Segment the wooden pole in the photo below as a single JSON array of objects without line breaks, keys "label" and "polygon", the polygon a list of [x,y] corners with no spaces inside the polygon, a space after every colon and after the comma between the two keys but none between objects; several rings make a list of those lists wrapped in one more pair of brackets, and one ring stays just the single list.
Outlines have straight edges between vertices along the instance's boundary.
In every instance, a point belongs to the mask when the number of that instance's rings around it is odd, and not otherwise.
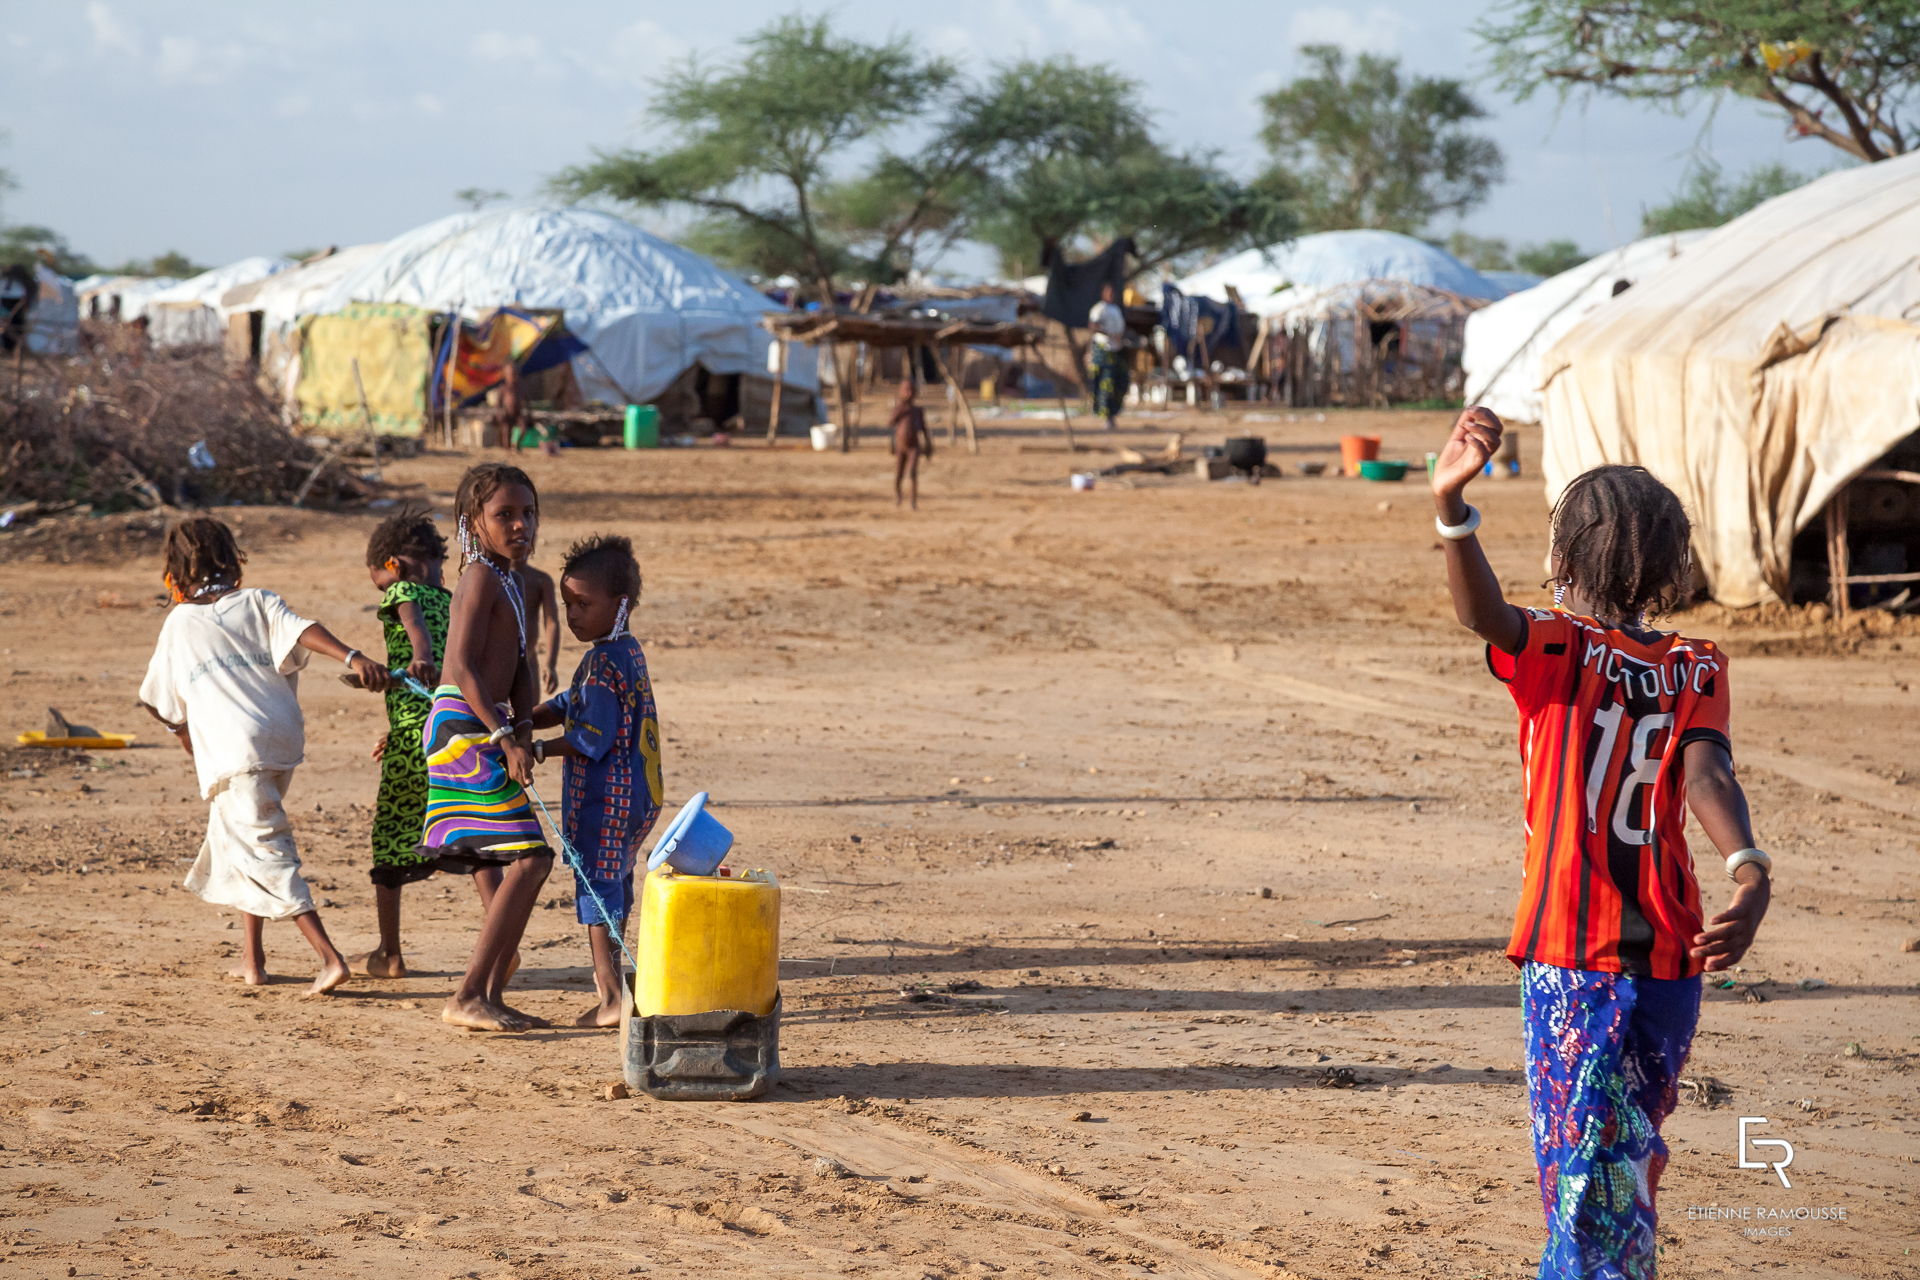
[{"label": "wooden pole", "polygon": [[947,364],[939,355],[938,347],[930,348],[936,365],[946,385],[958,399],[961,412],[965,415],[969,452],[977,455],[979,451],[974,416],[963,389],[955,380]]},{"label": "wooden pole", "polygon": [[1070,452],[1077,452],[1077,445],[1072,424],[1070,411],[1064,398],[1059,392],[1057,380],[1054,382],[1056,398],[1062,413],[1063,428]]},{"label": "wooden pole", "polygon": [[1850,559],[1847,538],[1850,521],[1850,495],[1848,489],[1843,487],[1831,498],[1826,511],[1826,534],[1830,589],[1830,606],[1833,620],[1839,622],[1847,616],[1848,604]]},{"label": "wooden pole", "polygon": [[787,359],[787,342],[776,335],[774,339],[776,346],[773,392],[767,429],[766,442],[770,446],[775,443],[781,414],[784,385],[784,375]]},{"label": "wooden pole", "polygon": [[[955,446],[959,415],[951,401],[948,406],[947,423],[947,444],[950,449]],[[942,369],[944,377],[944,370],[952,368],[952,361],[948,360],[944,364],[936,355],[936,367]],[[961,399],[964,405],[964,398]]]}]

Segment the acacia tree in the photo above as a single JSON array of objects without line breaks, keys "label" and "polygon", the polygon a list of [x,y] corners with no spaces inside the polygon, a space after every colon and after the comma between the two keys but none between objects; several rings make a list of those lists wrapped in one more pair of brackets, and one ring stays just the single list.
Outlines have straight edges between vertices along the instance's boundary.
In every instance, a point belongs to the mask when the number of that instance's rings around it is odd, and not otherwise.
[{"label": "acacia tree", "polygon": [[1378,228],[1416,234],[1439,214],[1460,214],[1480,204],[1504,173],[1504,159],[1497,144],[1467,127],[1487,114],[1458,80],[1402,74],[1398,59],[1365,53],[1350,61],[1339,47],[1313,44],[1299,50],[1310,71],[1261,99],[1265,122],[1260,135],[1282,173],[1298,188],[1300,213],[1308,229]]},{"label": "acacia tree", "polygon": [[703,215],[690,239],[735,241],[764,258],[777,248],[781,260],[794,263],[825,305],[832,306],[835,275],[849,262],[848,250],[824,224],[818,198],[832,180],[831,159],[917,116],[955,80],[956,72],[946,60],[922,58],[904,36],[876,45],[836,34],[826,18],[787,16],[745,38],[739,62],[716,69],[692,59],[670,77],[653,101],[651,115],[675,137],[668,149],[599,152],[591,163],[564,170],[553,185],[571,198],[602,196],[646,207],[681,206]]},{"label": "acacia tree", "polygon": [[1907,152],[1912,142],[1905,117],[1920,87],[1920,7],[1911,0],[1550,0],[1504,0],[1475,31],[1492,49],[1493,65],[1504,87],[1523,99],[1543,86],[1681,104],[1701,94],[1731,93],[1768,103],[1785,114],[1797,135],[1820,139],[1861,160],[1876,161]]},{"label": "acacia tree", "polygon": [[1730,181],[1717,164],[1707,160],[1692,171],[1669,202],[1644,211],[1642,222],[1643,234],[1649,235],[1720,226],[1769,199],[1795,189],[1810,180],[1810,176],[1776,164],[1762,166]]}]

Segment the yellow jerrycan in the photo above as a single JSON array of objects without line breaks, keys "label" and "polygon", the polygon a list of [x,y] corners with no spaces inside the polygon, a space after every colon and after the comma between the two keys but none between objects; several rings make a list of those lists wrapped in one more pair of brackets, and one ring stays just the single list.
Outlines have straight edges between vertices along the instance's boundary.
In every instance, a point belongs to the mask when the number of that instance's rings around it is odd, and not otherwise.
[{"label": "yellow jerrycan", "polygon": [[753,870],[740,874],[681,874],[664,864],[643,880],[635,951],[634,1003],[626,1030],[625,1068],[628,1084],[656,1098],[671,1100],[746,1100],[764,1095],[776,1081],[778,1069],[780,886],[771,871]]}]

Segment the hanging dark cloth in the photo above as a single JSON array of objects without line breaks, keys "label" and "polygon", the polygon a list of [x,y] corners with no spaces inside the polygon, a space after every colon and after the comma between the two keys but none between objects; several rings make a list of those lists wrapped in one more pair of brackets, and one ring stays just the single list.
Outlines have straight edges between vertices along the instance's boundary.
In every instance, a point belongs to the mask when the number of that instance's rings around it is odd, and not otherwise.
[{"label": "hanging dark cloth", "polygon": [[1196,335],[1200,335],[1209,354],[1218,350],[1236,350],[1242,346],[1239,311],[1233,304],[1219,302],[1209,298],[1189,296],[1172,284],[1162,284],[1161,325],[1167,332],[1171,353],[1192,357],[1192,345]]},{"label": "hanging dark cloth", "polygon": [[1057,249],[1050,246],[1043,261],[1049,277],[1041,311],[1044,315],[1073,329],[1086,329],[1094,303],[1099,302],[1103,286],[1112,285],[1118,302],[1127,280],[1126,260],[1136,249],[1131,237],[1121,237],[1098,255],[1079,263],[1067,263]]}]

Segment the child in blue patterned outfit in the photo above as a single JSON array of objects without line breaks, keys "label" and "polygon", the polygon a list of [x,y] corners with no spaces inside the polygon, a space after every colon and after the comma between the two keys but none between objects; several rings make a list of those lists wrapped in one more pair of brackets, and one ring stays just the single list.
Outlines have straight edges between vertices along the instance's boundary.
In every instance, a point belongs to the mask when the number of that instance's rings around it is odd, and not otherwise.
[{"label": "child in blue patterned outfit", "polygon": [[565,760],[561,820],[565,836],[583,865],[575,869],[577,917],[588,929],[598,1002],[575,1021],[578,1027],[617,1027],[626,1013],[627,997],[616,960],[615,942],[593,901],[596,895],[622,931],[632,906],[634,870],[638,849],[657,819],[662,791],[660,742],[657,716],[642,648],[626,627],[642,586],[641,573],[628,538],[600,535],[575,543],[566,553],[559,587],[567,623],[575,638],[592,644],[566,690],[533,711],[535,729],[565,726],[562,736],[534,743],[536,762],[555,757]]}]

